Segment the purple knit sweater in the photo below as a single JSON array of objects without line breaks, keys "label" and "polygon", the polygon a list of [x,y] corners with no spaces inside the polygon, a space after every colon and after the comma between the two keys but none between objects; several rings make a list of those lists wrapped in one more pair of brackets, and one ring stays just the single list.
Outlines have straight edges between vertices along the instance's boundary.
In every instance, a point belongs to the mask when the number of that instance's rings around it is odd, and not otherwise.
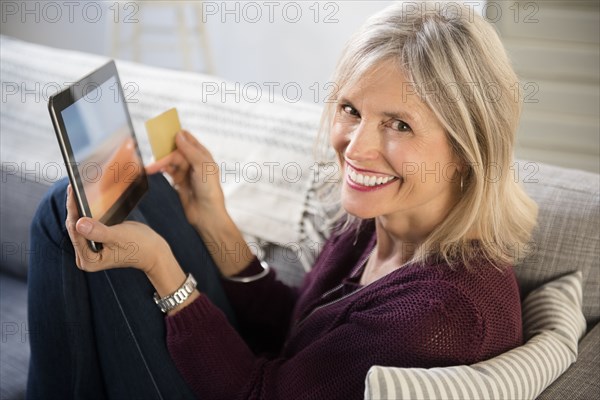
[{"label": "purple knit sweater", "polygon": [[[358,284],[364,263],[375,243],[373,224],[368,224],[356,238],[354,231],[337,236],[327,242],[314,267],[300,289],[293,289],[276,280],[274,271],[258,281],[243,284],[223,280],[223,284],[239,321],[241,336],[230,326],[222,313],[205,296],[201,296],[180,312],[166,319],[168,348],[177,367],[197,396],[205,399],[363,399],[365,376],[372,365],[407,367],[435,367],[474,363],[502,353],[522,343],[521,313],[519,291],[512,267],[502,272],[484,264],[470,272],[463,267],[451,269],[447,265],[432,263],[426,266],[407,265],[366,286]],[[240,276],[256,274],[262,270],[256,259]]]}]

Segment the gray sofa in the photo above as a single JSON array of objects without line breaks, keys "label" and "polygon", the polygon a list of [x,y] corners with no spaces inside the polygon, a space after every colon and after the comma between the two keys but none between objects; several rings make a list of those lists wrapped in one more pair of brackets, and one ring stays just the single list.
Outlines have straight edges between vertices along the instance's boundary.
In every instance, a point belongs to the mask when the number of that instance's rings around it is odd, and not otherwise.
[{"label": "gray sofa", "polygon": [[[119,62],[118,66],[124,83],[136,83],[135,100],[129,106],[145,159],[150,157],[142,122],[174,105],[178,107],[183,125],[192,131],[213,151],[215,158],[234,165],[265,160],[296,165],[304,174],[297,181],[270,179],[260,181],[224,182],[224,188],[232,214],[248,238],[273,261],[284,281],[297,284],[314,256],[314,242],[321,242],[326,235],[320,228],[324,212],[315,201],[319,180],[314,174],[310,151],[319,117],[319,106],[266,99],[257,103],[221,101],[217,98],[203,98],[196,89],[206,82],[222,84],[220,80],[210,77]],[[53,170],[61,161],[44,99],[53,84],[71,81],[106,61],[101,57],[38,46],[2,36],[1,81],[5,92],[0,117],[2,128],[2,177],[0,195],[2,256],[0,260],[0,306],[2,333],[0,344],[0,399],[16,399],[24,397],[29,352],[26,307],[27,260],[30,251],[28,233],[31,218],[43,194],[57,178]],[[568,398],[585,399],[600,397],[600,386],[598,382],[600,327],[600,238],[599,175],[521,160],[515,164],[515,175],[540,206],[538,225],[532,243],[532,253],[516,268],[523,296],[554,278],[579,269],[583,277],[583,311],[587,324],[587,333],[580,342],[578,360],[538,397],[542,399]],[[255,210],[241,207],[249,197],[257,204]],[[289,258],[290,250],[299,257]]]}]

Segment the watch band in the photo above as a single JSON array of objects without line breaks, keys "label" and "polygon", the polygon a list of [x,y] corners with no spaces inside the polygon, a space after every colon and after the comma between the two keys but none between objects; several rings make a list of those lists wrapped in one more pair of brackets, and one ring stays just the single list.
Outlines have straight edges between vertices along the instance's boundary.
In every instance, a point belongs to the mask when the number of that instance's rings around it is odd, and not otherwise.
[{"label": "watch band", "polygon": [[155,302],[163,313],[166,313],[173,309],[180,304],[186,301],[196,288],[197,283],[191,273],[188,273],[186,279],[182,285],[173,293],[162,298],[159,297],[158,293],[154,292],[154,300]]}]

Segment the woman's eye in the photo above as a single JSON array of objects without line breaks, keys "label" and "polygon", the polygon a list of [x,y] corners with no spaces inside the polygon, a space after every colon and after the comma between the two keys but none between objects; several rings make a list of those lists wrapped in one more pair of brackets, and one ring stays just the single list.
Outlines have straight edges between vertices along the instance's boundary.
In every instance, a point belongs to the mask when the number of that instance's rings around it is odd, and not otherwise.
[{"label": "woman's eye", "polygon": [[355,116],[359,116],[358,112],[351,106],[349,105],[341,105],[341,108],[343,112],[349,115]]},{"label": "woman's eye", "polygon": [[393,120],[390,125],[392,129],[402,132],[407,132],[411,131],[411,127],[405,122],[401,120]]}]

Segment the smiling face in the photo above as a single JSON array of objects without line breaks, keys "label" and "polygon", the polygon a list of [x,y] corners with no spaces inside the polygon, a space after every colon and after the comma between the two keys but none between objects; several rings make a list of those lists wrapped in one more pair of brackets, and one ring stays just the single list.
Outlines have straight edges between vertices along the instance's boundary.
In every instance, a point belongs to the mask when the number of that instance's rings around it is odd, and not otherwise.
[{"label": "smiling face", "polygon": [[457,173],[458,159],[453,153],[442,126],[431,110],[419,98],[398,68],[391,62],[386,62],[361,78],[353,85],[349,85],[340,91],[331,130],[331,143],[337,153],[342,171],[342,204],[347,212],[360,218],[384,217],[390,221],[402,220],[410,226],[436,225],[443,220],[460,195],[460,179]]}]

